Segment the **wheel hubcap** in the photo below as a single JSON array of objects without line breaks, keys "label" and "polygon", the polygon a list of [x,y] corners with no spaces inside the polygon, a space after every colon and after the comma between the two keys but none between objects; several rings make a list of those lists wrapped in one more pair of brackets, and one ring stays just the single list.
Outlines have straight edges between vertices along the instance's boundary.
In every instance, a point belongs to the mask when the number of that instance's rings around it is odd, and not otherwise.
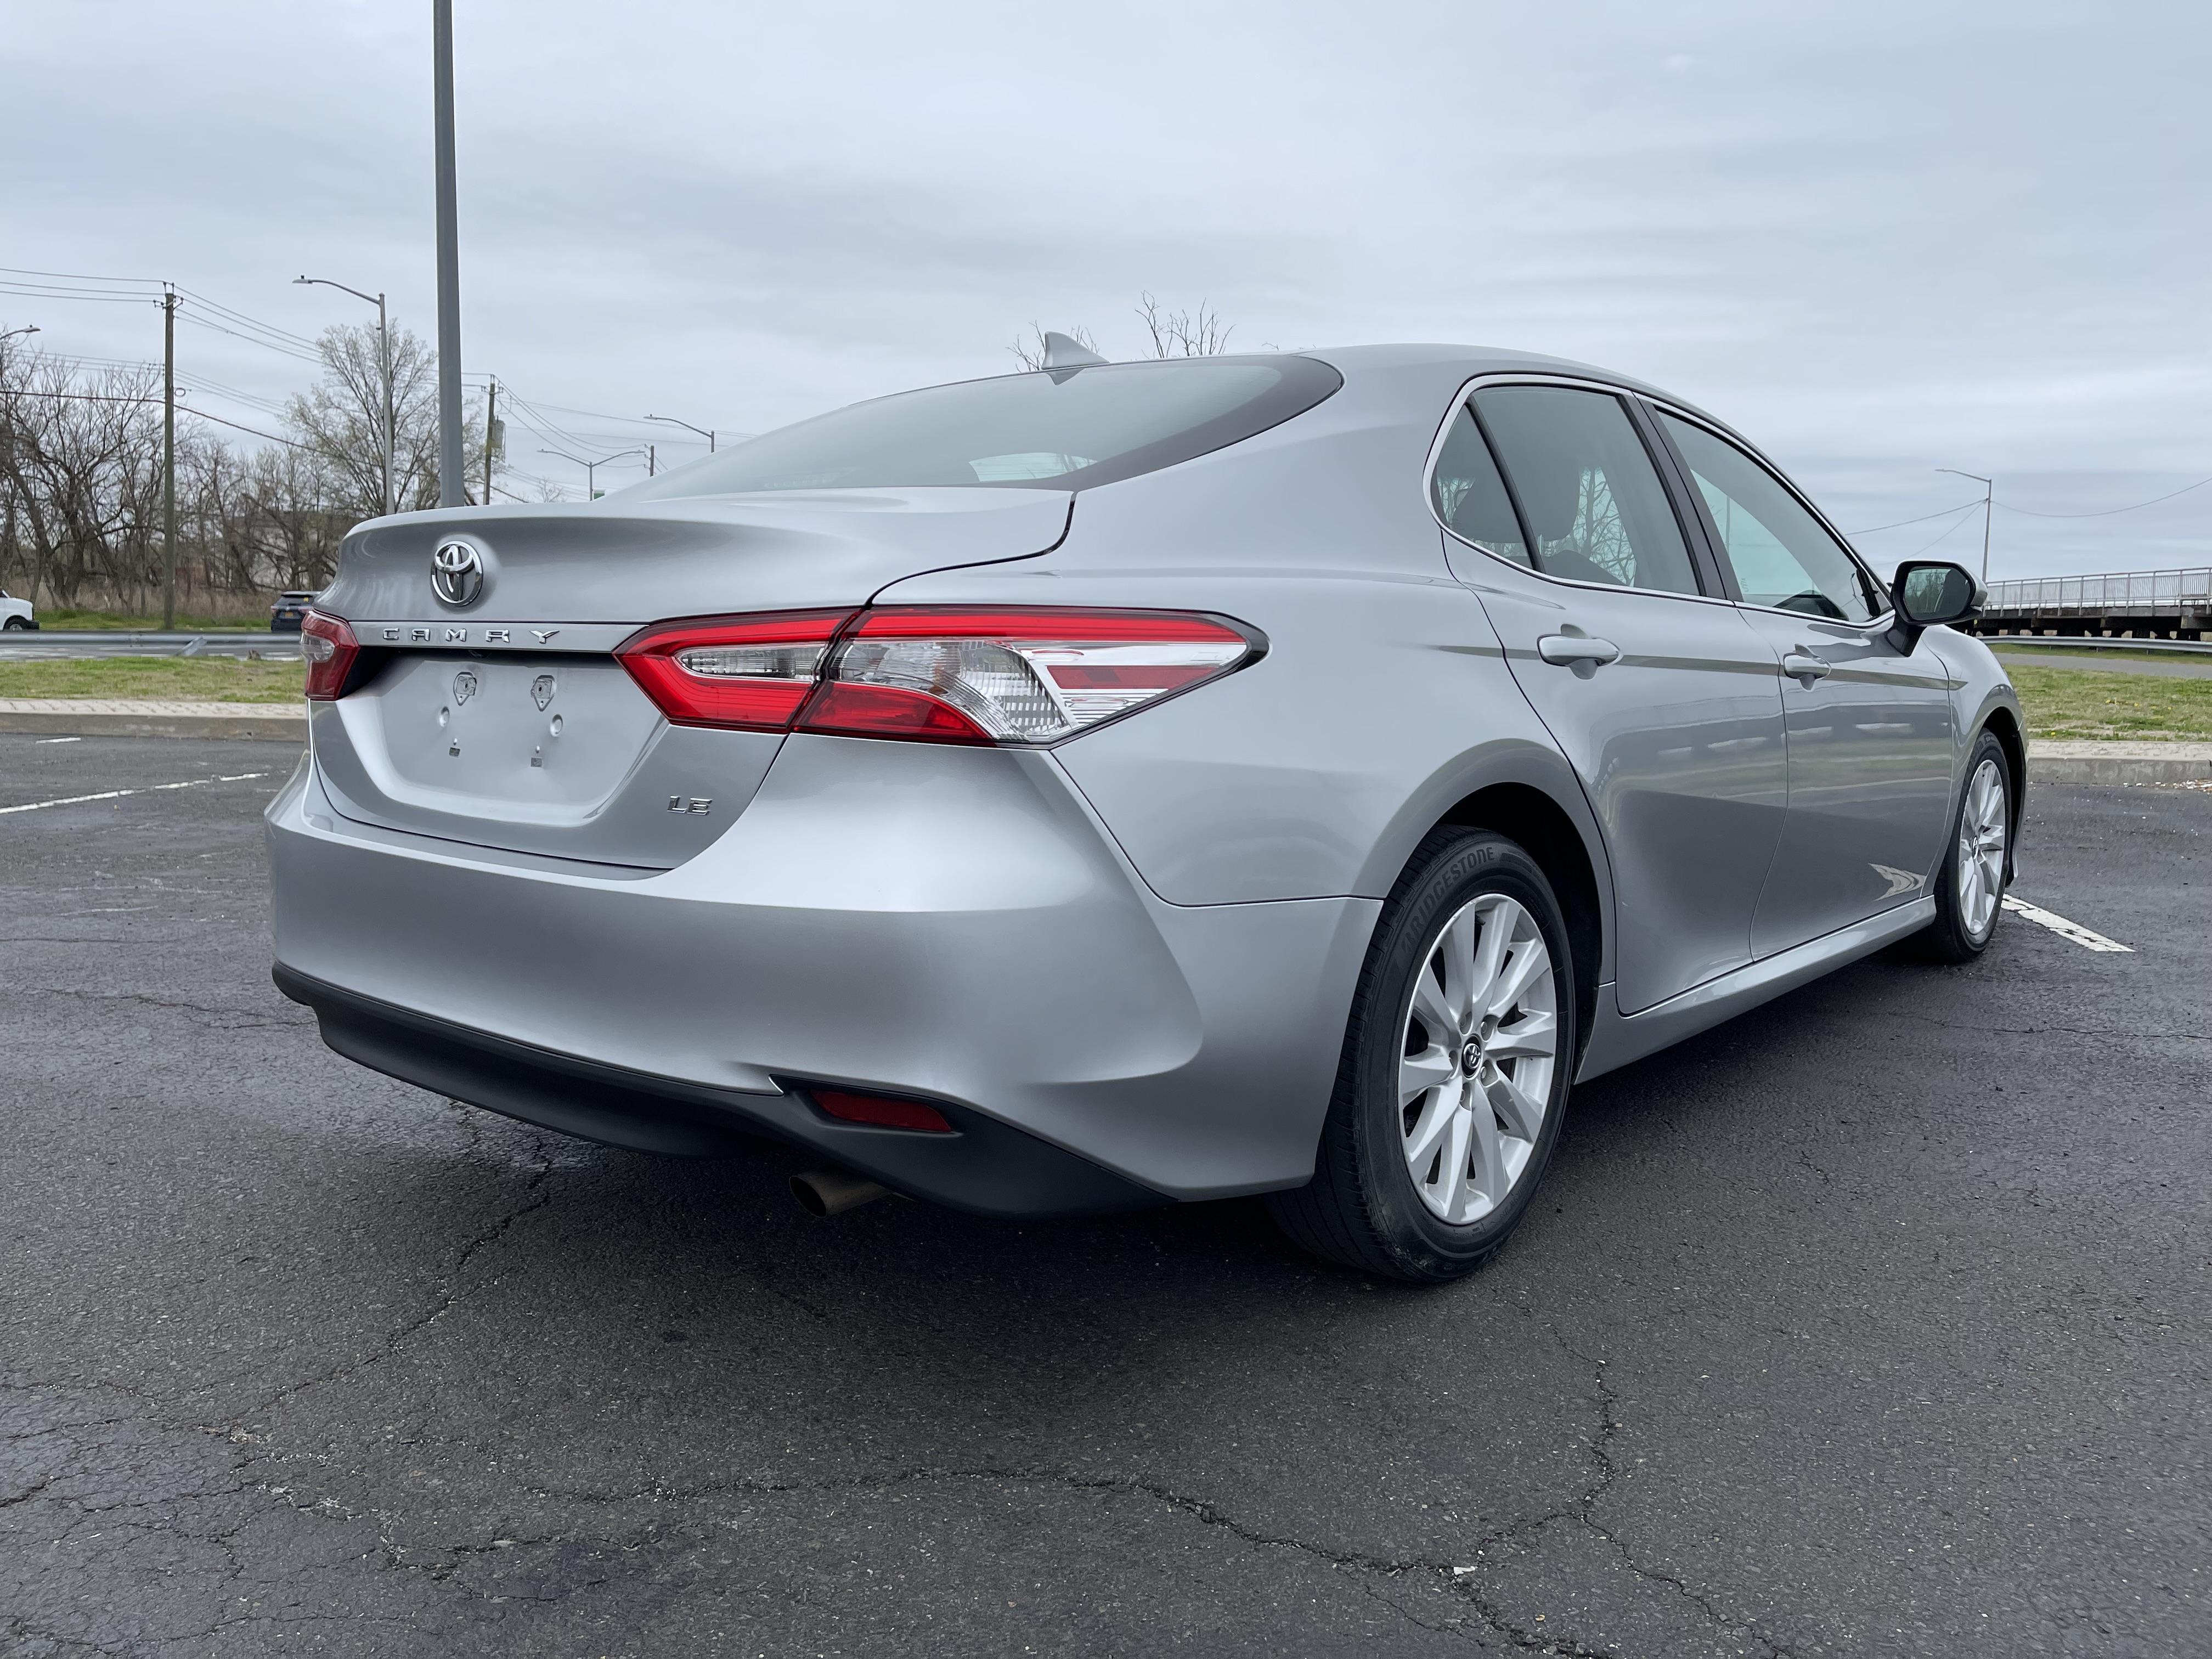
[{"label": "wheel hubcap", "polygon": [[1957,896],[1961,921],[1977,940],[1989,930],[2002,893],[2004,861],[2008,826],[2004,783],[2000,767],[1993,758],[1984,758],[1970,779],[1960,812],[1957,846]]},{"label": "wheel hubcap", "polygon": [[1417,1192],[1431,1212],[1454,1225],[1477,1221],[1503,1203],[1528,1166],[1549,1108],[1557,1056],[1556,989],[1549,952],[1533,916],[1512,897],[1492,893],[1474,899],[1448,920],[1420,962],[1402,1025],[1398,1075],[1399,1112],[1403,1152]]}]

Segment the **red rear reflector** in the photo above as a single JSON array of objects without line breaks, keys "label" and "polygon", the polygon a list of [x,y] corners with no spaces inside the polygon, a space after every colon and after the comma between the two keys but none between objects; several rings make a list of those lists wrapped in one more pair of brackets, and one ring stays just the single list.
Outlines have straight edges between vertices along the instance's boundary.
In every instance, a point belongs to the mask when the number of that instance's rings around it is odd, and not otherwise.
[{"label": "red rear reflector", "polygon": [[811,732],[986,745],[994,743],[993,735],[964,714],[933,696],[917,690],[869,685],[833,684],[825,687],[817,701],[809,708],[802,729]]},{"label": "red rear reflector", "polygon": [[361,649],[356,637],[346,621],[310,609],[301,617],[301,652],[307,665],[305,696],[312,701],[336,701],[341,695]]},{"label": "red rear reflector", "polygon": [[657,625],[634,636],[616,649],[617,659],[672,724],[773,731],[786,730],[814,688],[829,644],[852,615],[846,610],[700,619]]},{"label": "red rear reflector", "polygon": [[919,1102],[817,1087],[807,1091],[817,1105],[830,1115],[848,1121],[921,1132],[953,1133],[954,1126],[936,1109]]}]

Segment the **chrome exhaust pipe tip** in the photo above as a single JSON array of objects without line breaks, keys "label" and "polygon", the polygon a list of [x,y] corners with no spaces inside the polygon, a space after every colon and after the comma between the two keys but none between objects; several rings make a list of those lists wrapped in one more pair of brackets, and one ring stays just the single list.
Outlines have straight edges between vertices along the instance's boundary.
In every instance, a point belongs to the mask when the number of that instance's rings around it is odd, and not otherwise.
[{"label": "chrome exhaust pipe tip", "polygon": [[809,1213],[821,1219],[861,1206],[888,1195],[888,1188],[842,1170],[818,1170],[795,1174],[788,1183],[794,1197]]}]

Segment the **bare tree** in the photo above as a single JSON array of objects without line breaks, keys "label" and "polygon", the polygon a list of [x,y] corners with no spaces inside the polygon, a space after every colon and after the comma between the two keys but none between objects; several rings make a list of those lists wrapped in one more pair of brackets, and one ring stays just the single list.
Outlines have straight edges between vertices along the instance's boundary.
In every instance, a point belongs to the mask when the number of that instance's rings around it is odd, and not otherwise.
[{"label": "bare tree", "polygon": [[[330,502],[358,520],[383,513],[384,371],[375,329],[365,325],[325,328],[318,341],[324,372],[313,388],[289,399],[287,416],[300,441],[322,460]],[[394,326],[392,350],[392,404],[397,436],[393,462],[396,509],[404,512],[434,507],[439,499],[435,352],[413,331]],[[465,432],[464,453],[481,453],[481,415],[471,415]]]},{"label": "bare tree", "polygon": [[1201,300],[1195,312],[1164,310],[1150,291],[1143,294],[1135,312],[1149,334],[1152,356],[1160,359],[1221,355],[1226,352],[1234,325],[1225,325],[1206,301]]},{"label": "bare tree", "polygon": [[[1034,372],[1045,368],[1044,331],[1040,325],[1033,322],[1027,334],[1018,337],[1008,349],[1020,362],[1024,370]],[[1088,350],[1097,353],[1099,349],[1089,331],[1079,325],[1062,331]]]}]

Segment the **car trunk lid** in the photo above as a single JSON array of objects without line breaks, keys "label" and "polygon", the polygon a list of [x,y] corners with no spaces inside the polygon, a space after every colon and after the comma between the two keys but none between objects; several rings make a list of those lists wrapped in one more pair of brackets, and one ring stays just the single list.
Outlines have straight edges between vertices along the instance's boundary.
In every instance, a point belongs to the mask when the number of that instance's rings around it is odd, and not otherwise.
[{"label": "car trunk lid", "polygon": [[[933,489],[740,496],[655,503],[453,511],[376,520],[348,538],[337,579],[317,605],[351,624],[365,655],[345,697],[312,708],[311,737],[327,792],[340,814],[362,823],[512,851],[635,867],[671,868],[705,846],[744,808],[775,754],[780,734],[670,726],[611,653],[639,626],[676,617],[861,605],[886,584],[930,570],[1033,556],[1055,545],[1066,530],[1072,498],[1066,491]],[[465,599],[456,605],[433,586],[433,555],[453,543],[475,556],[447,590]]]}]

